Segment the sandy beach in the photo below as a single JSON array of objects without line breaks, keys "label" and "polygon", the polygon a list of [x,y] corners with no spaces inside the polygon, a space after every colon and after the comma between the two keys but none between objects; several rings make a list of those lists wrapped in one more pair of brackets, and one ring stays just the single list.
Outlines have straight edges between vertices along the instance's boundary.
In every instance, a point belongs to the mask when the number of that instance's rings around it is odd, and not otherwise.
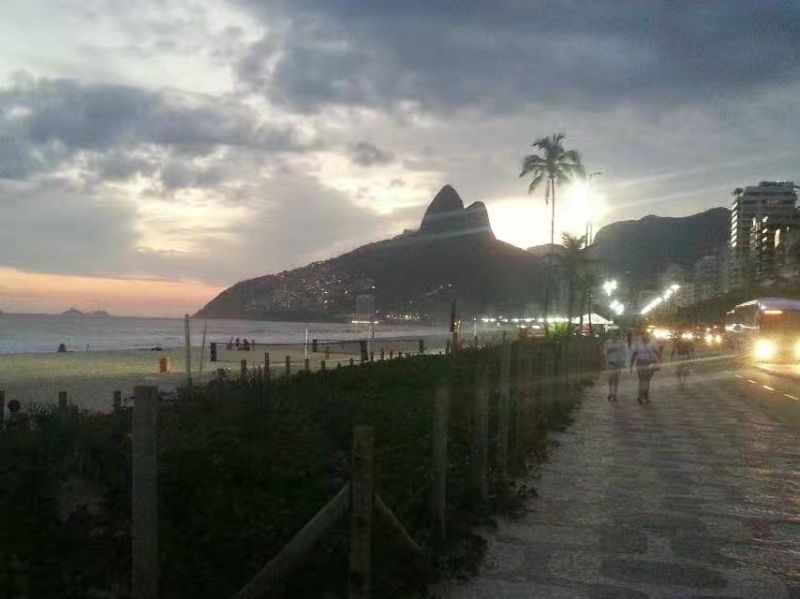
[{"label": "sandy beach", "polygon": [[[24,404],[56,404],[59,391],[66,391],[71,404],[93,411],[106,411],[111,410],[114,390],[122,391],[123,398],[131,397],[134,386],[143,384],[154,385],[163,390],[172,390],[186,383],[185,351],[181,349],[170,349],[165,351],[132,350],[56,353],[32,353],[0,355],[0,389],[5,391],[6,401],[17,398]],[[217,362],[210,362],[209,347],[205,350],[203,370],[200,374],[200,347],[192,348],[192,370],[194,383],[206,381],[215,375],[217,369],[226,369],[233,376],[239,376],[241,360],[247,360],[249,368],[264,367],[266,351],[270,356],[270,369],[273,376],[284,374],[286,355],[291,359],[292,373],[304,368],[304,348],[302,344],[281,345],[259,345],[255,351],[228,350],[223,346],[219,349]],[[330,345],[326,368],[335,368],[338,362],[347,367],[351,358],[358,364],[359,356],[354,345],[349,345],[344,353],[337,345]],[[309,346],[309,369],[317,370],[325,358],[324,345],[320,344],[318,352],[312,353]],[[383,340],[380,345],[376,342],[374,354],[376,360],[380,358],[380,348],[384,347],[386,360],[393,345],[390,340]],[[162,357],[170,360],[170,373],[159,373],[159,361]],[[394,353],[412,351],[411,343],[405,342],[392,349]],[[427,351],[433,353],[443,349],[442,344],[429,344]]]}]

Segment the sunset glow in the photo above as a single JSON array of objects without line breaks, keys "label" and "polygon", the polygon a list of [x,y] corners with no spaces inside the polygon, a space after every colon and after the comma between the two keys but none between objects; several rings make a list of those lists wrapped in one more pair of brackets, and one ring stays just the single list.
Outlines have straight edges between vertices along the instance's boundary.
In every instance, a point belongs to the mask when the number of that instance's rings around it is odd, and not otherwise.
[{"label": "sunset glow", "polygon": [[219,292],[221,288],[194,281],[175,281],[141,278],[100,278],[28,273],[8,268],[0,268],[0,310],[8,312],[27,312],[58,313],[73,307],[84,311],[105,310],[114,315],[143,316],[177,316],[187,313],[193,313]]}]

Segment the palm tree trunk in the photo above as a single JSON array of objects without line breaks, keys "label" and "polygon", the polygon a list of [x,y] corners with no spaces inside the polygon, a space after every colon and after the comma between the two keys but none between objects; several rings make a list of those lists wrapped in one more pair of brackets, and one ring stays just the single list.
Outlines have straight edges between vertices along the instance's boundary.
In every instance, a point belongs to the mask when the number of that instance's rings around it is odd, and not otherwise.
[{"label": "palm tree trunk", "polygon": [[568,281],[568,292],[567,313],[567,317],[569,321],[568,325],[571,325],[571,318],[574,312],[575,290],[575,282],[574,275],[570,274]]},{"label": "palm tree trunk", "polygon": [[545,294],[545,334],[549,335],[549,322],[551,297],[553,281],[554,251],[554,233],[555,211],[555,185],[554,178],[548,177],[547,190],[551,204],[551,229],[547,279]]},{"label": "palm tree trunk", "polygon": [[589,335],[593,337],[592,316],[592,304],[591,289],[587,295],[588,303],[588,315]]},{"label": "palm tree trunk", "polygon": [[552,200],[551,213],[551,227],[550,246],[548,256],[546,277],[545,284],[544,317],[545,336],[549,335],[549,325],[551,290],[553,276],[552,276],[554,252],[554,228],[555,206],[555,199],[553,191],[552,178],[548,178],[546,190],[546,200]]}]

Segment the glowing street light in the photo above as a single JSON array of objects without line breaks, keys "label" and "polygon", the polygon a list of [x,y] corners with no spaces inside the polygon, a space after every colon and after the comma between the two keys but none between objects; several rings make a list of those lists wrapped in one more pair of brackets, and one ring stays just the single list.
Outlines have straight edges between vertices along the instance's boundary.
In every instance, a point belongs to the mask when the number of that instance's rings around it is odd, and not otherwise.
[{"label": "glowing street light", "polygon": [[613,292],[618,288],[618,284],[616,280],[609,280],[604,282],[602,286],[607,296],[611,296]]},{"label": "glowing street light", "polygon": [[649,303],[641,310],[640,314],[645,315],[654,309],[663,302],[666,303],[680,288],[680,284],[672,284],[665,290],[662,296],[656,298]]}]

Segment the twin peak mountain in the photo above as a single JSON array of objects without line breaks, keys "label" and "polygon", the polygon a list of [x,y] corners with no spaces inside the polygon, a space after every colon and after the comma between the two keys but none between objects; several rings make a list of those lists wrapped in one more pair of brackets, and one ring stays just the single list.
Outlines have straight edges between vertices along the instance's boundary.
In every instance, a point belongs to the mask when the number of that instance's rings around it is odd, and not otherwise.
[{"label": "twin peak mountain", "polygon": [[369,244],[332,259],[316,262],[301,268],[243,281],[224,291],[199,312],[198,316],[210,318],[244,318],[274,320],[350,320],[354,312],[356,295],[373,295],[379,318],[429,321],[447,312],[450,302],[458,298],[467,310],[511,307],[541,295],[541,265],[525,250],[496,239],[491,227],[486,206],[480,201],[467,206],[453,187],[445,185],[436,195],[425,212],[418,230],[404,233],[392,239]]},{"label": "twin peak mountain", "polygon": [[486,206],[480,201],[475,202],[466,207],[462,199],[453,187],[446,184],[436,195],[424,214],[421,224],[417,232],[420,235],[442,235],[485,234],[494,238]]},{"label": "twin peak mountain", "polygon": [[[436,195],[425,212],[419,228],[388,240],[369,244],[332,259],[316,262],[300,268],[242,281],[223,291],[198,313],[199,317],[308,321],[349,321],[354,314],[357,295],[372,295],[378,318],[429,322],[446,321],[451,300],[460,300],[464,314],[497,313],[528,313],[532,303],[542,304],[544,294],[545,253],[524,250],[495,238],[484,203],[475,202],[466,207],[458,193],[446,184]],[[728,209],[716,208],[703,213],[681,218],[646,217],[637,221],[613,223],[600,230],[589,253],[591,258],[611,274],[629,274],[642,284],[672,263],[690,269],[695,260],[725,243],[730,215]],[[531,221],[531,228],[544,225]]]}]

